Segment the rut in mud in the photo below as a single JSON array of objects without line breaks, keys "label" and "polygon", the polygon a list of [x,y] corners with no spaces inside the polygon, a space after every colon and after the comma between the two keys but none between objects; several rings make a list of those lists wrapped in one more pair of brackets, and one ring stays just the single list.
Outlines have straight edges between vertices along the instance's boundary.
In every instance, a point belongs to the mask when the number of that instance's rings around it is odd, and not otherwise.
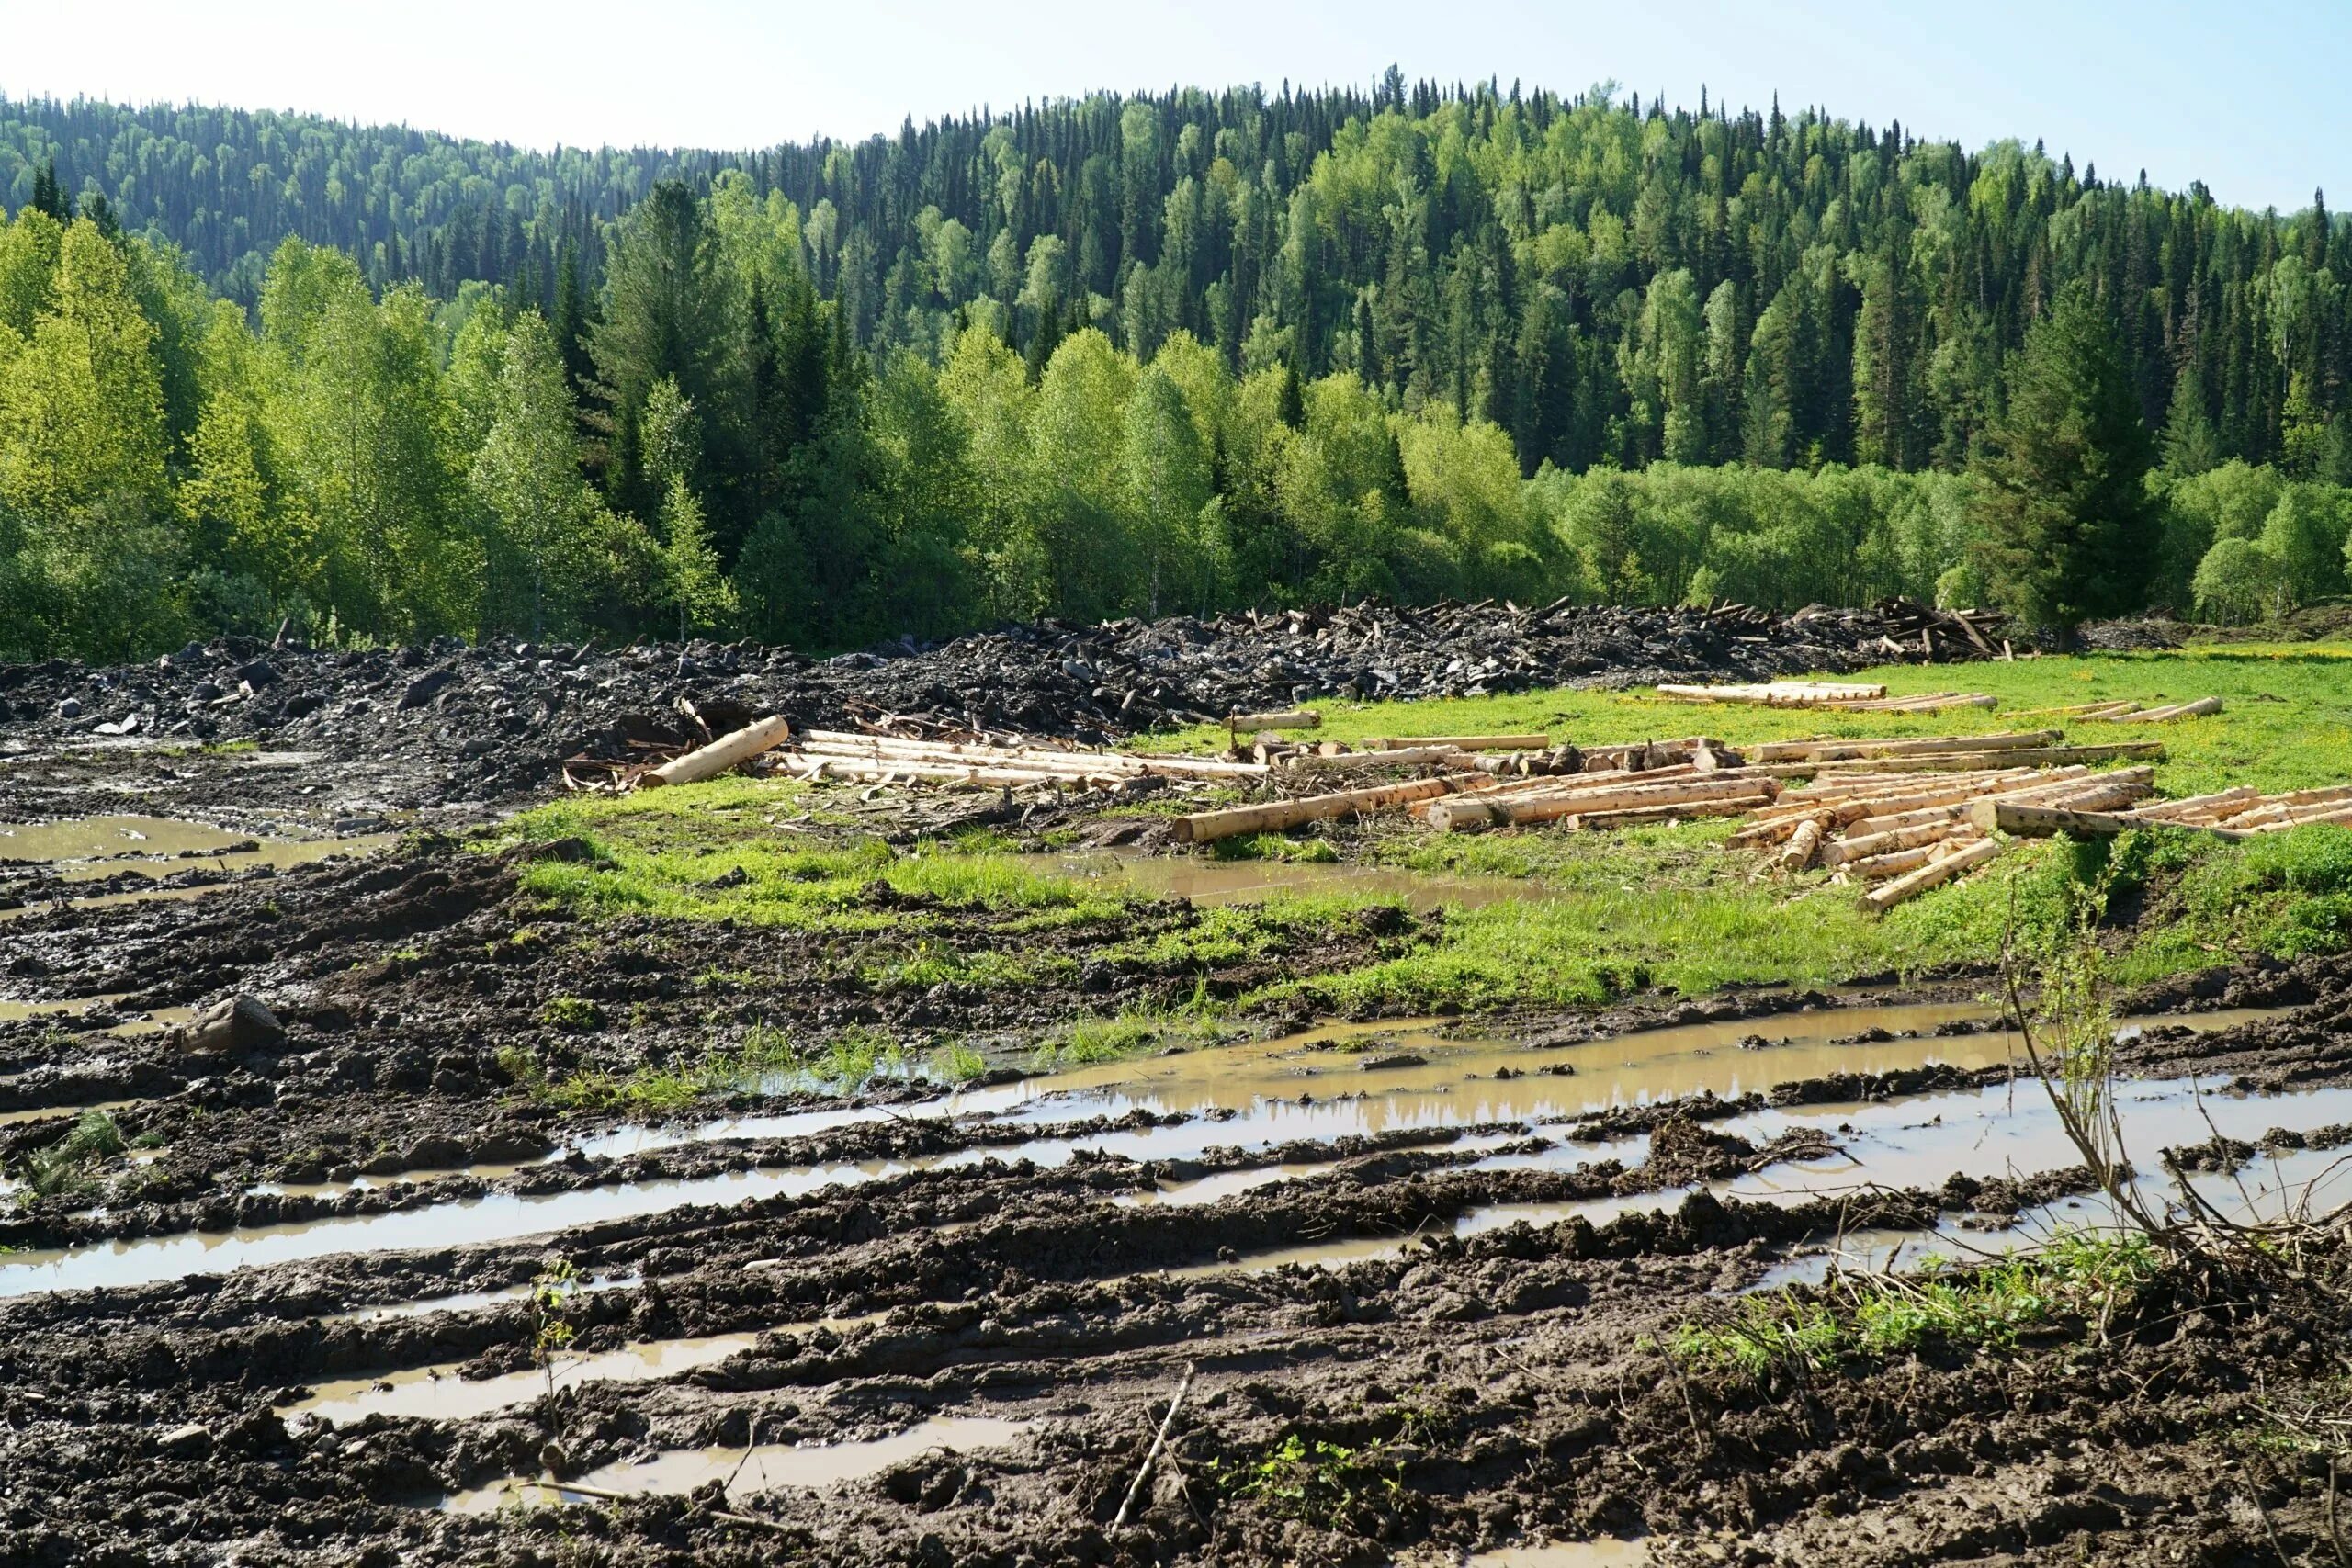
[{"label": "rut in mud", "polygon": [[[1818,1277],[1834,1250],[2000,1254],[2104,1214],[1981,985],[1928,997],[1762,991],[1567,1017],[1253,1024],[1172,1053],[938,1085],[914,1070],[849,1097],[772,1068],[682,1111],[537,1100],[511,1077],[515,1049],[568,1070],[621,1069],[613,1035],[546,1016],[546,997],[576,994],[655,1054],[725,1015],[814,1035],[854,1026],[1026,1037],[1077,1010],[1245,983],[1263,966],[1366,956],[1444,916],[1407,910],[1219,972],[1090,966],[1080,940],[1066,984],[1014,993],[849,985],[817,942],[754,931],[610,922],[591,963],[572,942],[514,941],[516,861],[427,844],[175,901],[26,911],[10,927],[21,976],[74,1007],[0,1022],[0,1138],[17,1165],[98,1103],[131,1146],[90,1167],[94,1188],[20,1204],[0,1267],[7,1539],[26,1562],[138,1560],[166,1540],[185,1560],[309,1562],[1430,1562],[1543,1536],[1645,1537],[1649,1561],[1917,1561],[1923,1554],[2240,1562],[2261,1537],[2254,1485],[2290,1542],[2312,1540],[2318,1517],[2207,1435],[2256,1413],[2257,1389],[2324,1375],[2330,1322],[2305,1303],[2143,1304],[2125,1333],[1775,1384],[1686,1367],[1657,1347],[1761,1284]],[[2212,1201],[2259,1213],[2327,1185],[2352,1112],[2352,963],[2324,960],[2172,986],[2126,1023],[2123,1116],[2136,1148],[2176,1148]],[[285,1036],[241,1054],[191,1057],[158,1015],[232,987],[268,996]],[[1185,1365],[1200,1377],[1135,1529],[1108,1527]],[[543,1369],[535,1290],[553,1258],[578,1271],[555,1311],[568,1338]],[[718,966],[770,976],[751,998],[690,983]],[[1169,902],[1137,917],[1176,931],[1202,911]]]}]

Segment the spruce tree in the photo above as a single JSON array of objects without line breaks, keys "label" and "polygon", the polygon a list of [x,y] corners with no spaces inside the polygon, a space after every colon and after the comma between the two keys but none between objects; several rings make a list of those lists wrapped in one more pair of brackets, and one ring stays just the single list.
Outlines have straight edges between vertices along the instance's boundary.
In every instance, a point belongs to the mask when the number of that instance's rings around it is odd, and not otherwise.
[{"label": "spruce tree", "polygon": [[2153,457],[2116,327],[2086,288],[2077,284],[2062,292],[2051,314],[2033,325],[2011,373],[2007,408],[1992,431],[1989,451],[1974,464],[1982,567],[1994,594],[2030,624],[2068,645],[2082,621],[2135,607],[2156,543],[2145,480]]}]

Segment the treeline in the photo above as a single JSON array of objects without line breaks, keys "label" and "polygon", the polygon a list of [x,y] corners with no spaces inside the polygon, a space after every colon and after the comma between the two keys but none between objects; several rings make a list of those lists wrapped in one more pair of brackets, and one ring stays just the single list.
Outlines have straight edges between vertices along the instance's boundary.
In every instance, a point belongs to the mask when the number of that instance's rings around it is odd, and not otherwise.
[{"label": "treeline", "polygon": [[876,365],[901,347],[937,367],[975,322],[1035,363],[1072,330],[1092,326],[1138,361],[1183,332],[1238,377],[1283,365],[1308,382],[1351,372],[1393,412],[1442,403],[1506,431],[1521,472],[1673,463],[1959,470],[1981,451],[2027,330],[2069,286],[2086,287],[2116,324],[2134,404],[2188,468],[2237,457],[2307,479],[2351,481],[2352,235],[2324,209],[2254,215],[2004,144],[1981,152],[1804,112],[1667,109],[1656,101],[1408,83],[1394,70],[1374,89],[1102,96],[934,122],[854,144],[785,145],[761,152],[533,152],[292,116],[40,101],[0,103],[0,197],[22,206],[52,162],[67,198],[102,197],[124,226],[177,245],[219,294],[257,302],[266,259],[288,235],[347,251],[377,291],[410,280],[447,299],[469,281],[497,283],[551,320],[563,303],[567,257],[584,293],[598,288],[605,227],[674,174],[700,191],[732,169],[759,203],[778,196],[794,260]]},{"label": "treeline", "polygon": [[724,632],[827,649],[1047,614],[1089,618],[1377,595],[1858,603],[1888,593],[2012,605],[2043,626],[2160,602],[2247,616],[2343,590],[2351,491],[2272,466],[2155,464],[2118,329],[2086,286],[2070,288],[2030,330],[1980,457],[1965,472],[1655,463],[1638,471],[1545,466],[1527,480],[1504,427],[1435,397],[1408,407],[1347,367],[1307,378],[1284,359],[1238,372],[1214,344],[1176,328],[1146,356],[1077,321],[1016,344],[978,311],[931,355],[856,346],[847,305],[817,287],[794,204],[729,171],[704,196],[665,182],[609,231],[603,288],[541,304],[501,286],[469,285],[439,303],[413,283],[377,293],[349,255],[289,238],[273,255],[254,315],[212,296],[175,253],[83,211],[50,185],[0,232],[0,657],[138,655],[224,628],[266,634],[283,620],[314,638]]}]

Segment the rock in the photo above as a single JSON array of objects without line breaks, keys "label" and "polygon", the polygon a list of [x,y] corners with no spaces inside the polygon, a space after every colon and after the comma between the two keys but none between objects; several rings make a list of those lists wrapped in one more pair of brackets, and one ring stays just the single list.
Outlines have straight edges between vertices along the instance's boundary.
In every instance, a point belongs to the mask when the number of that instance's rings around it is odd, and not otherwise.
[{"label": "rock", "polygon": [[59,701],[56,705],[56,713],[59,717],[68,719],[80,717],[84,710],[82,703],[76,698],[67,697]]},{"label": "rock", "polygon": [[212,1439],[209,1429],[200,1423],[188,1423],[164,1433],[156,1439],[164,1453],[179,1458],[200,1457],[209,1452],[212,1447]]},{"label": "rock", "polygon": [[198,1014],[191,1023],[176,1032],[175,1039],[187,1051],[205,1054],[243,1053],[275,1046],[285,1040],[285,1029],[267,1007],[254,998],[241,995],[216,1004]]},{"label": "rock", "polygon": [[406,712],[423,706],[456,679],[456,671],[445,666],[428,671],[409,682],[396,704],[396,711]]}]

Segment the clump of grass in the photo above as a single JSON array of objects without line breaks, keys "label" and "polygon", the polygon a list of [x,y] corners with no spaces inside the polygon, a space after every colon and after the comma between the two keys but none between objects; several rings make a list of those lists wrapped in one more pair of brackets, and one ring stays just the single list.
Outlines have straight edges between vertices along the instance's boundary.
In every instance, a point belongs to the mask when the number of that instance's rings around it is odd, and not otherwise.
[{"label": "clump of grass", "polygon": [[1266,861],[1307,864],[1337,863],[1340,858],[1337,850],[1328,840],[1315,837],[1295,838],[1277,832],[1261,832],[1216,840],[1212,847],[1213,858],[1223,861]]},{"label": "clump of grass", "polygon": [[27,1156],[24,1166],[24,1185],[29,1193],[41,1199],[63,1195],[86,1186],[88,1169],[99,1162],[122,1154],[127,1146],[119,1126],[110,1113],[95,1110],[83,1112],[58,1142]]},{"label": "clump of grass", "polygon": [[981,1053],[960,1041],[936,1047],[926,1059],[926,1070],[932,1077],[948,1084],[962,1084],[978,1077],[988,1070],[988,1064]]},{"label": "clump of grass", "polygon": [[603,1021],[602,1010],[591,999],[573,996],[560,996],[549,999],[541,1007],[540,1021],[550,1027],[581,1032],[600,1028]]},{"label": "clump of grass", "polygon": [[2025,1332],[2074,1321],[2090,1324],[2101,1337],[2117,1311],[2127,1306],[2157,1277],[2163,1255],[2148,1237],[2135,1234],[2111,1236],[2068,1233],[2031,1255],[1962,1272],[1931,1257],[1915,1275],[1835,1275],[1820,1301],[1804,1300],[1783,1291],[1747,1296],[1729,1316],[1711,1324],[1685,1323],[1668,1345],[1677,1359],[1761,1376],[1776,1367],[1830,1367],[1850,1358],[1885,1358],[1936,1345],[2009,1347]]},{"label": "clump of grass", "polygon": [[1215,1042],[1221,1032],[1202,1008],[1185,1011],[1128,1011],[1111,1017],[1080,1017],[1037,1044],[1032,1065],[1040,1071],[1130,1058],[1160,1049],[1187,1048]]}]

